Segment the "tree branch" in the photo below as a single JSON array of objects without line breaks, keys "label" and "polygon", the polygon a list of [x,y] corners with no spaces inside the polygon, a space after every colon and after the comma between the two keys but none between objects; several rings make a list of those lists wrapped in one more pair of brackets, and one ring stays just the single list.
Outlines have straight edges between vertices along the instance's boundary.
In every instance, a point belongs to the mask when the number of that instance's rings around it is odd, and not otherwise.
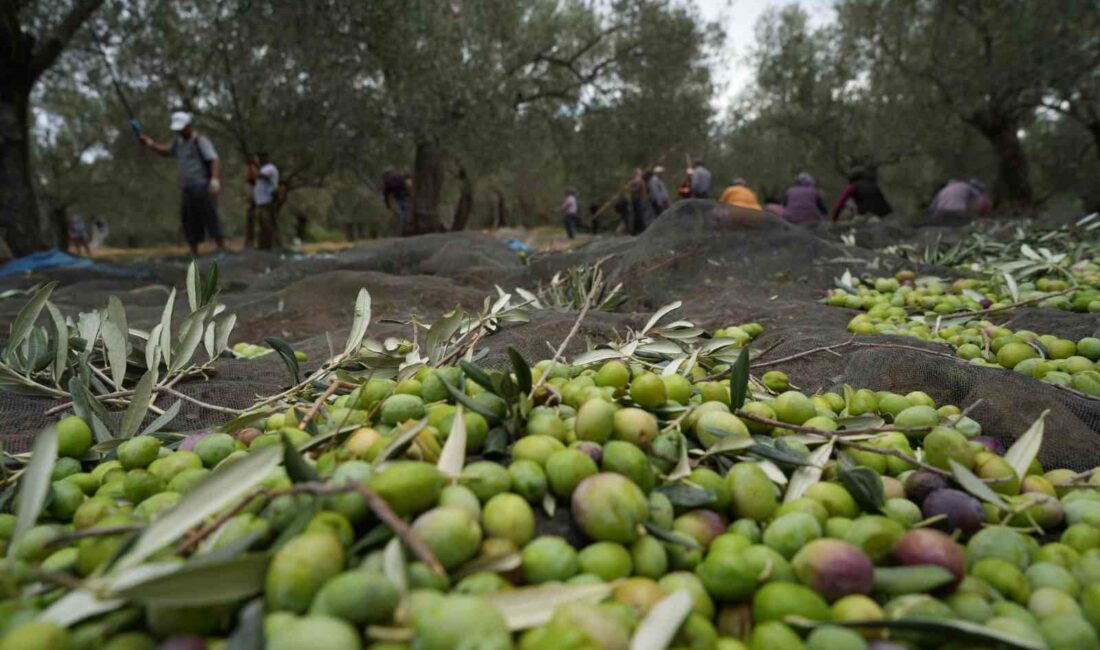
[{"label": "tree branch", "polygon": [[32,55],[31,64],[31,77],[36,79],[53,64],[75,34],[79,29],[104,2],[104,0],[78,0],[61,22],[43,38],[37,44]]}]

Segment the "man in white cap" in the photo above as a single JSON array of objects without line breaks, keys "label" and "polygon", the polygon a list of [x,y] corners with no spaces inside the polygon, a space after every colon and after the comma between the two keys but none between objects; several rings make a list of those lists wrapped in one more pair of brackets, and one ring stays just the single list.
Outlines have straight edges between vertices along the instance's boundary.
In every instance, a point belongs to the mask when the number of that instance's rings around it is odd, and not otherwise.
[{"label": "man in white cap", "polygon": [[217,153],[209,139],[194,129],[190,112],[177,111],[171,114],[170,128],[176,135],[170,144],[157,143],[145,133],[140,136],[142,144],[163,156],[176,158],[181,190],[181,215],[183,231],[192,256],[198,256],[198,246],[208,234],[216,243],[219,251],[225,248],[218,215],[216,198],[220,190],[220,163]]}]

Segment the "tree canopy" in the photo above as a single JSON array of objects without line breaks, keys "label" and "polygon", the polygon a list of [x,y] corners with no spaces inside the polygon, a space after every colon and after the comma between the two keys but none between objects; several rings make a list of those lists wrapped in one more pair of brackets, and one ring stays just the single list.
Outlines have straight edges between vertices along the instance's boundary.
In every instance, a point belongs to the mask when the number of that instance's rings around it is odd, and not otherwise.
[{"label": "tree canopy", "polygon": [[719,184],[741,175],[763,195],[775,196],[801,170],[811,171],[833,197],[856,170],[875,172],[898,208],[920,210],[937,186],[953,175],[982,178],[1006,212],[1091,207],[1100,201],[1094,180],[1100,169],[1100,13],[1090,1],[836,0],[831,21],[812,20],[798,4],[778,4],[760,18],[750,50],[754,81],[726,106],[715,97],[724,34],[720,24],[708,24],[693,3],[668,0],[487,0],[444,2],[409,0],[295,2],[290,0],[24,0],[4,4],[0,58],[0,228],[15,253],[27,253],[64,229],[66,211],[92,213],[107,219],[119,244],[172,240],[179,226],[173,169],[137,147],[127,123],[131,109],[151,134],[165,140],[170,111],[189,109],[220,151],[228,185],[221,204],[232,234],[245,211],[244,158],[262,149],[271,152],[289,186],[291,211],[309,218],[320,237],[342,224],[361,223],[373,234],[396,233],[396,222],[382,205],[379,185],[385,168],[412,173],[414,231],[545,222],[567,186],[577,188],[584,204],[612,199],[636,167],[665,166],[674,186],[686,157],[705,157]]}]

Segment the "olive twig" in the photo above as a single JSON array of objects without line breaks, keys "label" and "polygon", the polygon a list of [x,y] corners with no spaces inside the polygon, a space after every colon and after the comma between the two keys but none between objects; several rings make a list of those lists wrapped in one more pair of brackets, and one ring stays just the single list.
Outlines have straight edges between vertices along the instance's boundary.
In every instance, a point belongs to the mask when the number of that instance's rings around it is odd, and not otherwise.
[{"label": "olive twig", "polygon": [[763,367],[782,363],[821,352],[830,352],[853,344],[855,337],[854,335],[843,343],[814,348],[798,353],[772,360],[764,361],[757,361],[750,364],[750,368]]},{"label": "olive twig", "polygon": [[331,485],[312,482],[298,483],[286,488],[276,489],[260,489],[247,494],[236,505],[222,513],[219,517],[209,524],[195,531],[177,546],[176,553],[181,554],[193,548],[250,504],[257,496],[267,501],[280,496],[305,493],[321,496],[351,492],[358,492],[378,518],[399,536],[411,550],[437,574],[443,576],[446,572],[425,542],[399,517],[379,495],[364,485],[354,481],[340,485]]},{"label": "olive twig", "polygon": [[330,397],[341,384],[339,380],[334,380],[329,385],[313,403],[303,418],[299,425],[299,430],[305,430],[314,417],[317,415],[325,401]]}]

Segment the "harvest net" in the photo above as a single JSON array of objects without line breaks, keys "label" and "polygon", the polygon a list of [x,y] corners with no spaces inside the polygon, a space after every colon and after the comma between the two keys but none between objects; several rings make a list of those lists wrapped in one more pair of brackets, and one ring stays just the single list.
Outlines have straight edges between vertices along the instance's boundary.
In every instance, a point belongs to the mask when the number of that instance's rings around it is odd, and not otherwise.
[{"label": "harvest net", "polygon": [[[1100,464],[1100,401],[1005,370],[978,367],[951,356],[949,347],[905,337],[851,336],[845,326],[855,312],[816,302],[844,271],[882,275],[912,265],[888,255],[838,242],[838,228],[807,230],[793,227],[767,214],[703,201],[682,201],[662,215],[639,237],[600,237],[567,252],[535,255],[528,266],[504,243],[486,234],[464,233],[372,242],[337,253],[308,256],[248,252],[219,260],[223,288],[220,298],[239,318],[233,339],[258,343],[267,335],[280,336],[310,356],[303,370],[308,372],[329,355],[329,339],[338,347],[346,335],[357,290],[365,286],[372,294],[374,315],[368,338],[409,337],[410,326],[386,320],[415,318],[427,324],[456,305],[475,313],[497,290],[534,289],[560,271],[612,256],[604,264],[610,286],[621,282],[627,301],[614,311],[590,311],[566,351],[568,357],[640,327],[657,307],[682,300],[680,315],[707,330],[755,320],[767,329],[753,346],[767,352],[756,357],[753,373],[783,369],[801,391],[840,390],[845,386],[902,392],[922,389],[939,402],[975,407],[971,415],[983,424],[985,434],[1011,442],[1046,409],[1051,410],[1040,460],[1046,465],[1082,470]],[[182,260],[135,263],[133,275],[58,270],[0,281],[0,291],[24,288],[54,278],[63,283],[51,299],[68,314],[99,308],[112,293],[124,301],[133,327],[150,327],[159,316],[168,287],[182,285],[187,264]],[[289,379],[283,363],[273,354],[255,359],[222,359],[209,379],[183,381],[177,389],[206,403],[240,409],[287,387]],[[482,341],[485,365],[503,367],[507,346],[515,346],[528,360],[549,358],[577,321],[577,311],[536,310],[528,323],[508,323]],[[52,399],[0,393],[6,452],[26,452],[35,432],[53,418],[44,413],[59,403]],[[1100,332],[1099,316],[1027,307],[1002,317],[1010,326],[1074,339]],[[914,241],[929,236],[892,222],[843,229],[861,244],[906,237]],[[185,403],[171,428],[181,431],[201,430],[231,418],[225,413]],[[23,302],[17,297],[0,301],[0,320],[10,321]],[[951,270],[936,269],[937,275],[951,277]]]}]

